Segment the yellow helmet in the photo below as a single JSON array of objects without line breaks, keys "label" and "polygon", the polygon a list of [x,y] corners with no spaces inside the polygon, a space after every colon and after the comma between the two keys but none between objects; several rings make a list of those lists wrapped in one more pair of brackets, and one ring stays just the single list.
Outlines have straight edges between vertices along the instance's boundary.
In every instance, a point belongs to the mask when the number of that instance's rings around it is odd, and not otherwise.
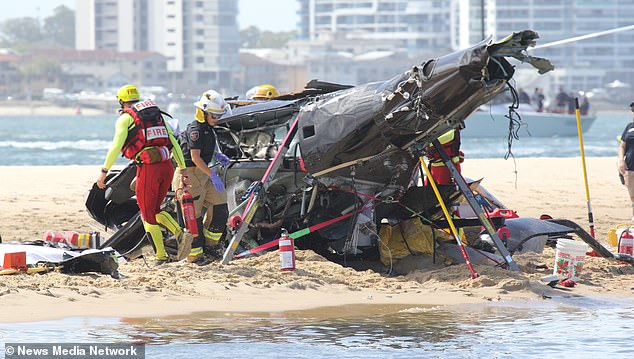
[{"label": "yellow helmet", "polygon": [[118,101],[127,102],[133,102],[138,101],[140,100],[140,96],[138,90],[135,86],[130,84],[126,84],[126,85],[120,87],[118,91],[117,92],[117,99]]},{"label": "yellow helmet", "polygon": [[246,95],[247,99],[258,100],[267,100],[279,96],[277,89],[273,86],[269,84],[264,84],[255,87],[249,90]]}]

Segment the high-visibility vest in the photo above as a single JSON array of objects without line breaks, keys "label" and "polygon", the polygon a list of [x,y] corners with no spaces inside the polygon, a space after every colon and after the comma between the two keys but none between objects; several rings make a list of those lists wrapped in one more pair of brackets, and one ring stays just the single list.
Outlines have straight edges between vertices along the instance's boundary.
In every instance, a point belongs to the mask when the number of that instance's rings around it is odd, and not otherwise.
[{"label": "high-visibility vest", "polygon": [[[460,134],[458,130],[452,129],[440,136],[438,140],[444,150],[452,160],[453,164],[454,163],[462,162],[464,155],[460,151]],[[430,145],[427,149],[426,157],[430,159],[431,166],[444,166],[440,155],[434,146]]]},{"label": "high-visibility vest", "polygon": [[134,160],[139,153],[145,148],[150,147],[159,147],[164,146],[171,150],[172,144],[169,138],[168,131],[160,109],[152,100],[146,100],[135,103],[131,108],[124,109],[121,111],[128,114],[134,119],[134,126],[129,131],[121,151],[124,157]]}]

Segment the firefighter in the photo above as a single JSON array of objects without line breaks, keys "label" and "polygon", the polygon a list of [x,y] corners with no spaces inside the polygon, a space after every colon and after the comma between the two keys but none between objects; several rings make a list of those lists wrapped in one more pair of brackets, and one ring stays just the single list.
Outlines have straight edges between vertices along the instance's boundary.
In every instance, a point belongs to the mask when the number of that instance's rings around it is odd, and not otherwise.
[{"label": "firefighter", "polygon": [[[460,149],[460,131],[457,129],[452,129],[440,136],[438,140],[444,150],[452,160],[453,163],[459,173],[461,170],[460,165],[464,160],[464,153]],[[426,155],[429,159],[430,169],[431,175],[437,184],[453,184],[453,180],[449,171],[443,162],[438,152],[433,145],[428,147]]]},{"label": "firefighter", "polygon": [[250,100],[265,100],[263,101],[269,100],[280,95],[277,90],[274,86],[267,84],[261,84],[263,85],[256,86],[250,89],[246,94],[246,98]]},{"label": "firefighter", "polygon": [[129,84],[121,87],[117,93],[117,99],[121,107],[119,117],[116,122],[114,137],[97,181],[98,188],[104,189],[106,176],[109,170],[116,160],[118,153],[131,160],[136,164],[136,196],[144,226],[155,248],[155,264],[158,265],[169,261],[163,242],[163,235],[159,223],[172,232],[179,242],[177,258],[182,259],[190,250],[192,238],[190,234],[182,230],[178,224],[170,214],[160,209],[161,204],[165,198],[170,185],[174,170],[170,157],[170,151],[182,173],[181,180],[188,182],[187,170],[181,149],[170,127],[166,125],[161,111],[154,102],[150,100],[140,101],[139,92],[135,86]]},{"label": "firefighter", "polygon": [[[464,162],[464,155],[462,151],[460,151],[460,131],[457,129],[451,129],[439,137],[438,136],[438,141],[441,145],[443,149],[451,159],[458,173],[461,173],[461,168],[460,163]],[[434,146],[430,145],[427,149],[426,155],[429,159],[430,173],[434,181],[438,185],[447,185],[454,184],[453,178],[449,170],[443,162],[440,155]],[[451,214],[453,218],[459,218],[460,214],[458,208],[454,207]],[[464,230],[462,227],[458,229],[459,236],[464,240]],[[428,184],[426,178],[425,185]]]},{"label": "firefighter", "polygon": [[[230,159],[220,151],[214,129],[218,121],[229,109],[228,105],[220,94],[212,89],[202,93],[200,100],[194,103],[196,109],[195,118],[179,136],[179,142],[182,146],[186,165],[191,177],[189,191],[194,199],[195,212],[197,217],[198,235],[193,241],[192,248],[187,260],[191,263],[198,262],[202,259],[203,247],[215,247],[225,231],[228,217],[227,197],[223,182],[212,162],[219,164],[225,167],[230,163]],[[204,225],[202,216],[203,207],[211,217],[208,228]],[[178,188],[180,173],[178,170],[174,179],[173,188]]]}]

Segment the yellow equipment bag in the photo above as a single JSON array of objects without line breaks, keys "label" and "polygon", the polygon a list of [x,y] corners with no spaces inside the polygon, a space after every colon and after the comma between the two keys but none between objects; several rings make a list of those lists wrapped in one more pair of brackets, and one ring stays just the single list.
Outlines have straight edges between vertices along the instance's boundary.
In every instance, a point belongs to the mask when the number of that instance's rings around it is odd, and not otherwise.
[{"label": "yellow equipment bag", "polygon": [[[412,254],[424,254],[433,255],[433,236],[431,226],[423,224],[418,218],[408,220],[403,221],[393,226],[387,225],[382,225],[379,234],[381,243],[379,246],[380,260],[385,265],[390,265],[390,257],[392,262]],[[437,240],[453,240],[452,236],[443,230],[437,229],[434,232]]]}]

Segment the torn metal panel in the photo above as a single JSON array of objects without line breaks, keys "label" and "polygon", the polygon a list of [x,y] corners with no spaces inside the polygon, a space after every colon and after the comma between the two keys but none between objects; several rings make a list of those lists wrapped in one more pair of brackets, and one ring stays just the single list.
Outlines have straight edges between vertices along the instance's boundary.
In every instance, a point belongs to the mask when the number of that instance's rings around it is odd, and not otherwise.
[{"label": "torn metal panel", "polygon": [[[297,100],[271,100],[271,101],[252,103],[246,105],[233,108],[230,116],[224,116],[218,121],[218,125],[224,125],[235,131],[240,131],[282,124],[285,125],[293,114],[299,111],[299,105]],[[236,102],[228,101],[229,103],[239,105],[241,102]]]},{"label": "torn metal panel", "polygon": [[[299,113],[300,119],[300,146],[307,169],[314,174],[324,174],[351,165],[359,165],[378,155],[387,156],[398,148],[405,150],[416,144],[426,145],[446,131],[455,127],[480,106],[488,102],[503,89],[505,84],[514,75],[514,68],[504,57],[527,58],[524,52],[538,36],[535,32],[527,30],[512,35],[497,43],[486,40],[470,48],[428,61],[423,64],[384,82],[371,83],[325,95],[317,102],[304,106]],[[548,71],[549,66],[539,66],[540,71]]]}]

